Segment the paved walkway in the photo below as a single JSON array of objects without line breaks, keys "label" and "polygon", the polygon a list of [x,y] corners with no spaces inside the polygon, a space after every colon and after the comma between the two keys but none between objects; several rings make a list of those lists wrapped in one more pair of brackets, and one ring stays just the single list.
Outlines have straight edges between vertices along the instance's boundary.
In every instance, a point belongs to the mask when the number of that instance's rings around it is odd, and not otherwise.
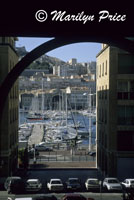
[{"label": "paved walkway", "polygon": [[43,128],[43,124],[35,124],[32,126],[34,126],[30,137],[29,138],[28,142],[29,146],[32,146],[34,144],[39,144],[42,140],[44,132]]},{"label": "paved walkway", "polygon": [[74,169],[79,168],[96,168],[96,161],[88,161],[86,162],[46,162],[38,164],[38,162],[36,165],[32,164],[29,165],[29,168],[35,168],[39,169],[37,168],[43,168],[41,169],[46,168],[76,168]]}]

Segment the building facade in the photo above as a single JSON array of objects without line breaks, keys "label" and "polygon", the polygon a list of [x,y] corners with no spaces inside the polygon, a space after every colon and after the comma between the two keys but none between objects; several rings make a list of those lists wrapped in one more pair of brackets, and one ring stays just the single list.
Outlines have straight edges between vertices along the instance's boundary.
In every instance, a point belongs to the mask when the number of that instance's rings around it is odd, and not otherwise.
[{"label": "building facade", "polygon": [[125,177],[133,177],[134,173],[133,171],[134,163],[134,56],[120,49],[106,45],[103,45],[101,50],[97,57],[97,84],[96,82],[97,90],[97,97],[96,101],[97,111],[97,122],[96,126],[97,144],[97,164],[99,168],[104,176],[116,176],[121,179]]},{"label": "building facade", "polygon": [[[5,103],[4,111],[3,113],[2,120],[0,123],[0,176],[7,176],[12,175],[13,171],[15,170],[17,166],[18,156],[18,90],[18,81],[16,81],[9,94]],[[8,37],[0,37],[0,83],[3,83],[2,82],[6,76],[11,70],[18,61],[18,56],[15,50],[15,40],[18,38]]]},{"label": "building facade", "polygon": [[[20,108],[24,108],[22,109],[26,111],[33,110],[34,112],[34,107],[33,103],[35,98],[39,99],[38,100],[39,111],[44,110],[50,110],[54,109],[56,110],[60,108],[60,110],[65,110],[66,98],[66,93],[67,88],[68,88],[70,89],[70,93],[68,96],[68,100],[70,104],[70,108],[73,109],[79,110],[80,109],[87,109],[89,105],[88,99],[89,100],[88,96],[89,92],[89,88],[85,87],[68,87],[66,88],[65,89],[61,89],[55,88],[57,89],[43,90],[34,90],[21,92],[19,95],[20,104]],[[43,105],[42,103],[43,101]],[[84,95],[85,94],[87,95]]]}]

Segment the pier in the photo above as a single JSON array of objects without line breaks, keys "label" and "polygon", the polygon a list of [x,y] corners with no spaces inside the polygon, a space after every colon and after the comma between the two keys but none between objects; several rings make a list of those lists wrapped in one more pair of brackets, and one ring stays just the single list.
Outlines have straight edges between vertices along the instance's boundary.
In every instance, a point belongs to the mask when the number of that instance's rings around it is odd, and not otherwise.
[{"label": "pier", "polygon": [[39,124],[35,123],[33,124],[33,128],[31,134],[31,135],[28,140],[28,145],[31,146],[38,144],[41,142],[42,142],[43,137],[44,133],[44,124],[39,123],[41,124]]}]

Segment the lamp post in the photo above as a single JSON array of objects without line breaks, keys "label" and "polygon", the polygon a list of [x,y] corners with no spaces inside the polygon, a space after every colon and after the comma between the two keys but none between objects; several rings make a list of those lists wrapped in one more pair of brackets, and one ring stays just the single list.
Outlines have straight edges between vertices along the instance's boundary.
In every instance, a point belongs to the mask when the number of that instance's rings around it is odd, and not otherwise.
[{"label": "lamp post", "polygon": [[93,93],[92,95],[91,90],[91,89],[90,87],[89,94],[85,93],[82,95],[88,95],[89,98],[88,101],[89,117],[89,153],[92,149],[92,140],[91,142],[92,138],[92,105],[91,98],[93,97],[90,97],[94,95],[97,93]]},{"label": "lamp post", "polygon": [[92,118],[91,111],[92,113],[91,104],[91,94],[92,96],[91,92],[91,88],[90,87],[89,94],[89,153],[91,151],[92,147],[92,143],[91,138],[92,140]]}]

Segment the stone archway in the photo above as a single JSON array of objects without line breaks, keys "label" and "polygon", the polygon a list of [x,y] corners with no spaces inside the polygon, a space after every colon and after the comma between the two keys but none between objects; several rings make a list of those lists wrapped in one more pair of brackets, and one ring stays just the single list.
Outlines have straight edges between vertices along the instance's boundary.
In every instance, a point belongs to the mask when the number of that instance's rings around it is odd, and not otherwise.
[{"label": "stone archway", "polygon": [[77,37],[65,38],[56,38],[44,43],[33,50],[24,57],[23,57],[21,61],[17,63],[11,71],[7,76],[0,87],[0,92],[2,95],[0,99],[0,119],[1,119],[5,101],[8,94],[14,83],[19,76],[24,70],[26,68],[35,60],[44,54],[59,47],[70,44],[74,43],[85,42],[93,42],[104,43],[121,48],[132,53],[134,52],[134,46],[132,42],[127,39],[119,37],[107,37],[105,38],[100,36],[100,38],[92,37],[94,36],[88,36],[90,37],[81,38]]}]

